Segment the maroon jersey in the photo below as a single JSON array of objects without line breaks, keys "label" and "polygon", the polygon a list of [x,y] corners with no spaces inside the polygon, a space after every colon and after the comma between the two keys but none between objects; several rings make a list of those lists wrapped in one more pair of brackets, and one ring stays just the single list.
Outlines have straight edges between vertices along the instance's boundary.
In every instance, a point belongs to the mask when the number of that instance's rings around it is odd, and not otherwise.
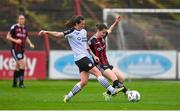
[{"label": "maroon jersey", "polygon": [[27,31],[26,27],[22,27],[17,24],[15,24],[11,27],[10,32],[11,36],[15,39],[19,39],[23,42],[21,44],[17,44],[13,42],[12,43],[12,49],[14,49],[16,51],[20,52],[24,52],[26,39],[28,35],[28,31]]},{"label": "maroon jersey", "polygon": [[88,42],[90,48],[94,54],[98,57],[99,57],[100,60],[99,63],[95,63],[99,65],[108,65],[109,64],[108,61],[106,54],[106,40],[105,42],[106,37],[108,34],[107,32],[106,36],[105,36],[102,38],[97,38],[94,36],[91,37]]}]

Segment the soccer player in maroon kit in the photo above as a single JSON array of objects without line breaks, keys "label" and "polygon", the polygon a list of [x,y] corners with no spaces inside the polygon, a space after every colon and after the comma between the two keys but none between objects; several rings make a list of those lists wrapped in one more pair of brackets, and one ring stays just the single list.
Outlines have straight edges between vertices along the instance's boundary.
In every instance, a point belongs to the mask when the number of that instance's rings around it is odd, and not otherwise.
[{"label": "soccer player in maroon kit", "polygon": [[24,56],[25,46],[25,42],[27,42],[31,48],[34,48],[35,47],[30,40],[28,36],[28,32],[25,26],[25,16],[21,14],[18,17],[18,23],[13,25],[12,25],[10,30],[7,34],[7,39],[11,41],[12,42],[12,46],[11,53],[16,62],[16,70],[14,72],[13,79],[13,83],[12,87],[17,87],[17,83],[19,79],[19,86],[20,88],[24,88],[25,87],[24,84],[24,77],[25,61]]},{"label": "soccer player in maroon kit", "polygon": [[[120,84],[124,82],[125,78],[124,77],[117,68],[115,68],[111,65],[109,64],[106,53],[106,39],[107,35],[111,33],[115,27],[116,27],[120,20],[121,19],[120,16],[118,16],[113,24],[111,25],[109,29],[108,29],[106,25],[101,23],[96,25],[97,32],[90,38],[88,42],[90,49],[89,51],[92,56],[95,63],[98,68],[102,73],[105,77],[113,81],[113,87],[119,87]],[[111,99],[111,96],[109,92],[108,91],[102,94],[105,96],[105,100],[108,101]],[[124,85],[124,89],[122,90],[126,95],[128,91],[126,87]]]}]

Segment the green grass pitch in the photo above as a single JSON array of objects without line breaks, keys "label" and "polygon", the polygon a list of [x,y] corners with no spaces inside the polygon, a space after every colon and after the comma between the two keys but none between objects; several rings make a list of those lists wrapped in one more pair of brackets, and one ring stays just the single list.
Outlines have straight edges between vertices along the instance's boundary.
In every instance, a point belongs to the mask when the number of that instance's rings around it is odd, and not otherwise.
[{"label": "green grass pitch", "polygon": [[97,81],[89,81],[88,85],[79,93],[74,97],[72,99],[69,103],[63,103],[63,96],[68,93],[71,89],[78,81],[66,80],[67,81],[61,80],[55,80],[35,81],[37,80],[29,81],[24,81],[27,87],[23,89],[17,88],[11,88],[11,81],[0,80],[0,111],[5,109],[9,110],[13,109],[20,110],[18,109],[35,110],[33,109],[40,110],[48,109],[51,110],[141,110],[139,109],[148,110],[171,110],[180,109],[180,81],[171,81],[165,80],[167,81],[157,80],[133,80],[130,82],[125,81],[125,85],[131,89],[138,90],[141,95],[141,101],[133,103],[128,101],[126,96],[122,93],[112,98],[112,101],[108,102],[104,101],[102,94],[105,90]]}]

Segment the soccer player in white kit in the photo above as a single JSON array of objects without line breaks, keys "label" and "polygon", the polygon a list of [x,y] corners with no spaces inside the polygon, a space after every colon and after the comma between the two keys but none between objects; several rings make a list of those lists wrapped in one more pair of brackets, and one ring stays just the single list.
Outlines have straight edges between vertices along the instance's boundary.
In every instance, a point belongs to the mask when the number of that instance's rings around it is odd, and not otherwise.
[{"label": "soccer player in white kit", "polygon": [[95,75],[99,83],[103,86],[108,90],[110,91],[112,95],[116,94],[122,90],[123,90],[124,87],[123,86],[119,88],[116,89],[111,86],[107,80],[103,77],[101,73],[98,69],[88,57],[89,57],[89,53],[87,49],[89,48],[87,44],[87,31],[84,29],[85,25],[85,21],[83,17],[81,16],[73,16],[66,24],[66,28],[69,29],[63,32],[49,31],[41,30],[39,33],[39,35],[46,34],[52,35],[54,37],[63,37],[65,36],[67,38],[71,48],[74,54],[74,60],[79,69],[80,73],[80,81],[74,86],[70,92],[66,95],[65,96],[63,101],[66,103],[67,102],[81,90],[88,82],[89,77],[89,73]]}]

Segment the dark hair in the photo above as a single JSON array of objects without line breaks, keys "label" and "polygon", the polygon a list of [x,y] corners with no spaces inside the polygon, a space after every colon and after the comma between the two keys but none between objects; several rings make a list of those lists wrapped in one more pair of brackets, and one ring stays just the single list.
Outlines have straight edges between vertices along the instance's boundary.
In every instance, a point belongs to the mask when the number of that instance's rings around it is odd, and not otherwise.
[{"label": "dark hair", "polygon": [[73,28],[76,24],[77,23],[78,24],[82,22],[80,21],[85,19],[84,18],[83,16],[74,16],[70,18],[65,24],[66,28],[68,29]]},{"label": "dark hair", "polygon": [[98,23],[97,25],[96,23],[96,29],[100,31],[104,30],[102,29],[107,29],[107,26],[106,25],[102,23]]},{"label": "dark hair", "polygon": [[25,15],[21,13],[20,14],[19,13],[17,17],[19,18],[20,16],[24,16],[25,18]]}]

